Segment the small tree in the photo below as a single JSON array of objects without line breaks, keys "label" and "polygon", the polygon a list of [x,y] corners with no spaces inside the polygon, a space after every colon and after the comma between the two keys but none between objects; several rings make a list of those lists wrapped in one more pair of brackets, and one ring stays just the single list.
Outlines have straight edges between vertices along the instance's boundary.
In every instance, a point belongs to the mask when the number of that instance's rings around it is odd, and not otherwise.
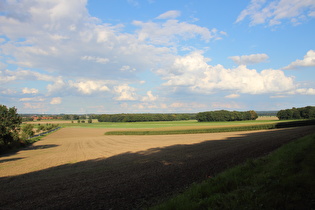
[{"label": "small tree", "polygon": [[256,120],[258,117],[258,115],[255,111],[251,110],[249,111],[251,118],[250,116],[250,120]]},{"label": "small tree", "polygon": [[17,109],[14,107],[8,108],[4,105],[0,105],[0,144],[8,145],[14,141],[17,141],[19,138],[20,124],[22,123],[22,119],[17,113]]},{"label": "small tree", "polygon": [[34,135],[34,131],[33,130],[34,126],[31,124],[27,124],[23,126],[22,129],[22,137],[23,139],[27,139],[33,136]]}]

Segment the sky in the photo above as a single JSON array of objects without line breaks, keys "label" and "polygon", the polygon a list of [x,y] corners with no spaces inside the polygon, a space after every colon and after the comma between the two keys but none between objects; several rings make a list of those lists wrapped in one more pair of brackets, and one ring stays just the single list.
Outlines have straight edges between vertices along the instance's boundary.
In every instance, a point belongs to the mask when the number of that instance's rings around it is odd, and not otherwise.
[{"label": "sky", "polygon": [[17,108],[19,113],[58,114],[64,113],[71,114],[152,113],[193,113],[216,110],[258,111],[283,109],[315,105],[315,0],[245,0],[241,1],[229,0],[133,0],[1,0],[0,5],[0,104]]}]

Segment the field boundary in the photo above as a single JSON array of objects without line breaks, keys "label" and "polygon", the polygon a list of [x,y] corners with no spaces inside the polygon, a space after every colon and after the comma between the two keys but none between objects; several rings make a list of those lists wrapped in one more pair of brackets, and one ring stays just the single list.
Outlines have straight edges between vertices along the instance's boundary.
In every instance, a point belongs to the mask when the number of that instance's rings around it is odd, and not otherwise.
[{"label": "field boundary", "polygon": [[45,135],[60,129],[61,128],[63,127],[60,126],[56,128],[51,130],[40,133],[33,136],[27,139],[30,139],[41,136]]},{"label": "field boundary", "polygon": [[311,125],[315,125],[315,120],[301,120],[299,121],[293,121],[276,123],[268,124],[261,124],[249,126],[234,126],[214,128],[198,129],[175,130],[143,130],[113,131],[109,131],[104,134],[106,135],[163,135],[184,134],[188,134],[209,133],[232,132],[237,131],[243,131],[264,130],[273,129],[284,128],[295,127]]}]

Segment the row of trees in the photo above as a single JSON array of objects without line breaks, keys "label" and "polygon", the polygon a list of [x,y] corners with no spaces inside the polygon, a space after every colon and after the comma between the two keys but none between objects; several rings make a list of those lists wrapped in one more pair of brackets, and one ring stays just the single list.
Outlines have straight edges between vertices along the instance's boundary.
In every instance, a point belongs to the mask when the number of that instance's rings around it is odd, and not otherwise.
[{"label": "row of trees", "polygon": [[21,118],[22,116],[22,121],[25,122],[30,121],[34,121],[34,116],[36,116],[36,118],[35,120],[39,121],[43,118],[47,118],[56,119],[61,120],[59,119],[66,120],[86,120],[90,118],[91,118],[92,115],[82,114],[83,115],[69,114],[47,114],[43,115],[31,114],[20,114]]},{"label": "row of trees", "polygon": [[[77,120],[77,123],[85,123],[87,121],[84,120]],[[92,119],[88,119],[87,122],[90,123],[92,123]],[[71,122],[74,123],[73,119]]]},{"label": "row of trees", "polygon": [[102,114],[104,115],[99,115],[95,116],[98,120],[100,122],[138,122],[157,121],[169,121],[184,120],[188,120],[192,118],[192,116],[188,114]]},{"label": "row of trees", "polygon": [[[20,137],[20,141],[24,143],[30,138],[34,136],[35,134],[35,126],[32,124],[24,124],[21,129]],[[52,124],[49,123],[45,124],[38,124],[36,131],[38,133],[44,133],[48,131],[50,131],[59,127],[59,124]]]},{"label": "row of trees", "polygon": [[252,120],[256,120],[258,117],[257,113],[254,111],[253,110],[244,112],[234,111],[221,110],[219,111],[215,111],[201,112],[197,114],[196,119],[200,122],[219,121],[233,121]]},{"label": "row of trees", "polygon": [[294,107],[291,109],[280,110],[277,114],[277,117],[280,119],[278,120],[283,120],[300,119],[314,119],[315,117],[315,107],[313,106],[306,106],[308,107],[296,108]]}]

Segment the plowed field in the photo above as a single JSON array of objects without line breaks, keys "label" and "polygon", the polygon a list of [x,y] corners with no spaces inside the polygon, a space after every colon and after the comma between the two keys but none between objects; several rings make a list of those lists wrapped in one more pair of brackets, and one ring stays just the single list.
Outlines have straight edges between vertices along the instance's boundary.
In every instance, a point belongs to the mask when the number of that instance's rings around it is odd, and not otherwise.
[{"label": "plowed field", "polygon": [[277,148],[283,144],[315,131],[315,126],[306,126],[304,127],[263,131],[218,133],[206,134],[172,135],[146,136],[105,136],[104,133],[109,129],[89,128],[64,128],[46,137],[32,146],[16,153],[0,157],[0,209],[111,209],[130,209],[154,203],[157,199],[181,190],[192,183],[197,182],[212,176],[225,169],[240,163],[247,159],[262,156]]}]

